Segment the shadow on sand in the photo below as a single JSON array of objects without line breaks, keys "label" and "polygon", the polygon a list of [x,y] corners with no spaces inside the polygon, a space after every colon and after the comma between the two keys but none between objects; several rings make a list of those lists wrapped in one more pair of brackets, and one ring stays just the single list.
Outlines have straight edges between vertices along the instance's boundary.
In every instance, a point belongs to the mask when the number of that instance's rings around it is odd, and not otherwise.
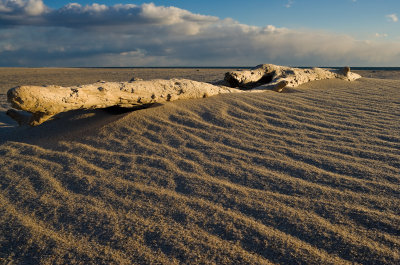
[{"label": "shadow on sand", "polygon": [[5,112],[0,112],[0,144],[10,141],[22,142],[32,144],[44,145],[60,141],[76,140],[82,137],[96,133],[101,127],[116,121],[135,111],[147,108],[160,106],[162,104],[150,104],[132,108],[126,108],[112,107],[103,109],[89,110],[79,110],[62,113],[55,116],[50,120],[38,126],[32,127],[27,125],[19,126],[14,120],[7,116]]}]

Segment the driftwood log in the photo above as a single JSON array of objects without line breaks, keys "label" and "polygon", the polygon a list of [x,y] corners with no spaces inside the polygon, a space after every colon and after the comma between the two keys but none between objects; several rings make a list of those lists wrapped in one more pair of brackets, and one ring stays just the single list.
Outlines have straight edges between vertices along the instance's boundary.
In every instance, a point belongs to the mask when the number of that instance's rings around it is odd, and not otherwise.
[{"label": "driftwood log", "polygon": [[261,65],[251,70],[230,72],[225,74],[225,83],[232,87],[182,79],[163,80],[159,79],[146,81],[136,79],[130,82],[108,82],[102,81],[92,84],[69,87],[53,86],[21,86],[10,89],[6,95],[13,108],[28,112],[32,114],[30,118],[12,109],[6,113],[20,124],[39,125],[57,114],[71,110],[104,108],[113,106],[126,107],[132,107],[155,103],[160,103],[182,99],[193,99],[206,97],[224,93],[259,92],[269,89],[281,92],[284,87],[294,87],[309,81],[333,78],[337,78],[352,81],[362,76],[352,73],[348,67],[340,71],[330,71],[317,68],[309,69],[302,69],[271,65]]},{"label": "driftwood log", "polygon": [[266,89],[270,88],[280,93],[285,87],[296,87],[300,85],[311,81],[318,80],[337,78],[349,81],[353,81],[360,78],[362,76],[351,72],[349,67],[345,67],[339,70],[327,70],[319,68],[305,69],[280,66],[269,64],[261,64],[250,70],[231,71],[225,74],[225,81],[232,87],[239,87],[243,89],[263,88]]},{"label": "driftwood log", "polygon": [[11,110],[6,113],[21,124],[27,123],[32,126],[38,125],[49,119],[56,114],[68,111],[82,109],[88,109],[105,108],[113,106],[126,107],[132,107],[154,103],[159,103],[183,99],[189,99],[202,98],[219,94],[228,93],[237,93],[242,91],[238,89],[214,85],[206,83],[183,79],[159,80],[124,82],[106,82],[102,81],[93,84],[70,87],[52,86],[20,86],[9,90],[7,94],[8,100],[12,105],[13,108],[26,111],[33,114],[30,119],[26,122],[26,116],[18,115],[18,112]]}]

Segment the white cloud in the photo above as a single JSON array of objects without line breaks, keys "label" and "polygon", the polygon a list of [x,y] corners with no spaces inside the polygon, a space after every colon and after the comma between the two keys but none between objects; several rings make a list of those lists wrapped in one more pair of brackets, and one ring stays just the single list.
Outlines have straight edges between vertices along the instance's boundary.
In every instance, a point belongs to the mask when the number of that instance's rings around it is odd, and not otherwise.
[{"label": "white cloud", "polygon": [[400,60],[400,44],[395,42],[391,43],[383,40],[386,34],[375,34],[376,41],[359,41],[350,36],[307,30],[296,30],[269,25],[260,27],[242,24],[230,18],[220,19],[216,17],[197,14],[179,8],[159,6],[152,4],[135,5],[131,4],[127,5],[120,4],[112,6],[94,4],[82,6],[76,3],[69,4],[60,9],[52,10],[46,7],[41,0],[31,1],[18,0],[8,1],[0,0],[0,24],[5,26],[0,28],[0,66],[166,66],[187,65],[210,66],[237,65],[256,65],[260,63],[271,63],[289,65],[322,65],[326,66],[341,65],[397,65]]},{"label": "white cloud", "polygon": [[108,7],[106,5],[102,5],[95,3],[94,4],[85,6],[83,9],[84,12],[96,12],[100,13],[108,10]]},{"label": "white cloud", "polygon": [[29,16],[38,16],[44,13],[48,10],[47,8],[44,4],[42,0],[0,0],[0,12],[12,13],[17,14],[25,14]]},{"label": "white cloud", "polygon": [[29,15],[36,16],[37,16],[45,12],[46,10],[46,8],[42,0],[29,0],[24,7],[25,12]]},{"label": "white cloud", "polygon": [[288,0],[288,1],[285,5],[286,8],[291,8],[294,3],[294,1],[290,0]]},{"label": "white cloud", "polygon": [[160,24],[165,25],[170,25],[182,23],[188,23],[192,22],[200,24],[203,23],[214,22],[218,20],[218,17],[206,16],[192,13],[186,10],[174,7],[155,6],[152,2],[149,4],[143,4],[140,8],[139,17],[148,22]]},{"label": "white cloud", "polygon": [[89,5],[83,6],[78,3],[69,3],[62,8],[60,9],[60,13],[64,12],[77,13],[91,13],[89,12],[96,13],[100,13],[108,10],[109,8],[108,6],[95,3],[91,5]]},{"label": "white cloud", "polygon": [[386,15],[387,19],[391,22],[396,22],[398,21],[398,17],[397,14],[390,14]]}]

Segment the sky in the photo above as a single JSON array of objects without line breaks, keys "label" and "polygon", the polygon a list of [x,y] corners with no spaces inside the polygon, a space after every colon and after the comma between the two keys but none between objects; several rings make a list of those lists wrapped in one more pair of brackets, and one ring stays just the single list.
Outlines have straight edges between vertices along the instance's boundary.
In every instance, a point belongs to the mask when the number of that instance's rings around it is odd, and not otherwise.
[{"label": "sky", "polygon": [[400,66],[400,1],[396,0],[244,0],[162,1],[135,1],[113,0],[106,1],[18,0],[0,0],[0,66],[45,67],[113,66],[118,67],[141,66],[253,66],[263,63],[297,66]]}]

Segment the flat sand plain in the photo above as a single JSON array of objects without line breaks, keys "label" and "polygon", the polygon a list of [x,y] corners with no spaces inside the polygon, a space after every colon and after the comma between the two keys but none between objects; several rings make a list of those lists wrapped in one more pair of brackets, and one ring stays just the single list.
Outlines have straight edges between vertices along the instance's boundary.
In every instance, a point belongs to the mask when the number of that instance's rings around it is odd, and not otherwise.
[{"label": "flat sand plain", "polygon": [[19,127],[3,113],[10,107],[6,101],[6,91],[13,86],[25,84],[48,84],[71,85],[95,82],[99,79],[109,81],[128,81],[133,75],[144,79],[182,77],[202,81],[215,81],[223,78],[226,69],[21,69],[1,68],[0,73],[0,263],[21,264],[326,264],[400,264],[400,73],[358,71],[366,77],[352,83],[339,80],[317,81],[303,85],[286,93],[265,92],[222,95],[199,100],[182,100],[132,112],[121,113],[99,110],[67,113],[36,128]]}]

